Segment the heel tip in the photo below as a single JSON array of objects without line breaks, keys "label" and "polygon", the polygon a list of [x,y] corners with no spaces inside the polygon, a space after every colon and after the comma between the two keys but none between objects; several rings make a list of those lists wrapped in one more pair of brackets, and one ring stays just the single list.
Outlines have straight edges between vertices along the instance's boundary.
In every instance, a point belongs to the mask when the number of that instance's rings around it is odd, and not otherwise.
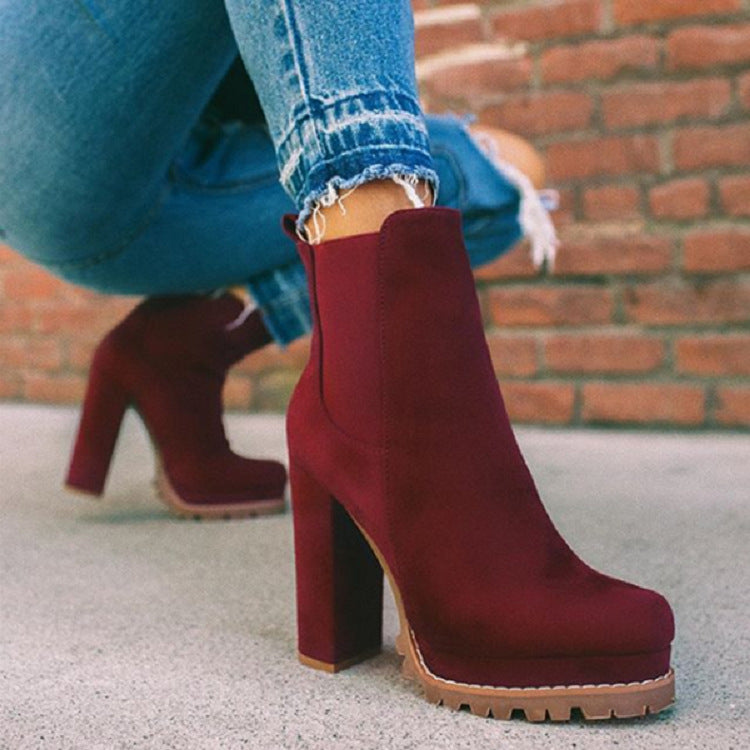
[{"label": "heel tip", "polygon": [[103,492],[80,487],[67,482],[64,482],[63,486],[65,490],[73,494],[79,495],[94,499],[98,499],[102,496]]},{"label": "heel tip", "polygon": [[311,668],[329,673],[336,673],[342,671],[362,662],[377,655],[381,652],[381,648],[377,647],[361,653],[351,658],[334,663],[330,663],[309,657],[301,653],[298,653],[299,662],[304,665]]}]

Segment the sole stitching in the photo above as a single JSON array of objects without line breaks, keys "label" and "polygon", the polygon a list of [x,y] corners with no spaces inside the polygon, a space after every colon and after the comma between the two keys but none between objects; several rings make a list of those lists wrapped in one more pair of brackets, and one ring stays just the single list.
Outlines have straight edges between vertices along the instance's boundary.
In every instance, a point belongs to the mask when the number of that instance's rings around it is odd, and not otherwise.
[{"label": "sole stitching", "polygon": [[427,667],[412,630],[409,630],[410,637],[421,667],[431,678],[441,683],[464,688],[501,691],[558,691],[580,689],[618,688],[650,685],[668,678],[672,672],[670,671],[659,677],[645,680],[626,683],[571,685],[567,685],[532,687],[514,687],[496,686],[462,683],[435,675]]}]

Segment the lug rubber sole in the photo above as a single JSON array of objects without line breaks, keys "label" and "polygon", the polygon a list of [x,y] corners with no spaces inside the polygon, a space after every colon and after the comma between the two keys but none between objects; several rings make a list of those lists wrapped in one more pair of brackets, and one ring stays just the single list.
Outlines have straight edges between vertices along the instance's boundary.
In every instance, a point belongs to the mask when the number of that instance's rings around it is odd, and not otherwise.
[{"label": "lug rubber sole", "polygon": [[[533,688],[498,687],[465,684],[439,677],[430,671],[421,655],[418,644],[406,618],[399,590],[384,558],[366,532],[358,525],[360,531],[371,547],[389,581],[396,602],[400,624],[400,632],[396,640],[397,653],[403,657],[402,672],[405,677],[419,683],[428,702],[455,710],[467,708],[474,714],[485,718],[510,719],[517,712],[522,712],[528,721],[569,721],[573,711],[579,711],[585,720],[603,720],[640,717],[661,712],[673,704],[675,699],[675,678],[673,669],[661,677],[634,683],[601,685],[561,685]],[[338,664],[328,664],[299,653],[299,660],[307,666],[329,672],[338,672],[371,657],[373,653],[363,653]]]},{"label": "lug rubber sole", "polygon": [[[243,502],[203,504],[189,503],[182,499],[174,488],[164,470],[157,453],[157,464],[155,477],[152,484],[157,495],[167,506],[171,513],[181,518],[197,520],[227,520],[265,515],[278,514],[285,512],[286,504],[284,497]],[[98,500],[102,497],[102,492],[94,492],[74,485],[68,482],[64,484],[66,490],[74,494]]]},{"label": "lug rubber sole", "polygon": [[225,520],[283,513],[286,507],[284,497],[236,502],[222,504],[218,503],[190,503],[182,499],[172,485],[160,461],[157,464],[154,486],[159,497],[177,517],[199,520]]},{"label": "lug rubber sole", "polygon": [[633,718],[658,713],[674,703],[674,671],[655,679],[630,684],[556,686],[536,688],[511,688],[470,685],[443,679],[431,673],[424,663],[412,631],[402,631],[397,640],[396,649],[404,658],[402,669],[404,676],[419,682],[429,702],[456,710],[466,707],[475,715],[509,720],[515,711],[522,711],[526,719],[533,722],[570,720],[572,711],[579,710],[585,720],[604,720],[616,718]]}]

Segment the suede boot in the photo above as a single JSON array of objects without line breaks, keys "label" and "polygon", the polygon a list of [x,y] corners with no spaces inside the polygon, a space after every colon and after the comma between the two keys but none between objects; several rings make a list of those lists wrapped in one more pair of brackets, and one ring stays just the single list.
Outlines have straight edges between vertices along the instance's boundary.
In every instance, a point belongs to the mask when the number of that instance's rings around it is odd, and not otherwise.
[{"label": "suede boot", "polygon": [[[297,241],[308,275],[314,322],[310,360],[293,395],[287,419],[296,555],[299,653],[304,664],[334,672],[379,651],[381,640],[382,569],[390,577],[403,628],[396,645],[405,658],[404,671],[418,680],[430,701],[506,719],[518,708],[531,720],[567,720],[573,708],[590,718],[637,716],[662,710],[673,701],[674,679],[669,663],[674,620],[669,605],[660,594],[603,575],[582,562],[559,535],[544,508],[512,432],[486,344],[477,297],[462,238],[459,212],[442,207],[398,211],[387,218],[379,232],[310,245]],[[293,217],[285,218],[286,230],[293,237]]]},{"label": "suede boot", "polygon": [[123,416],[129,406],[136,408],[148,429],[157,457],[156,486],[163,500],[178,515],[205,518],[236,517],[283,511],[286,468],[276,461],[247,459],[231,452],[222,421],[222,390],[228,369],[246,355],[271,341],[258,311],[242,318],[243,303],[229,293],[216,298],[205,296],[153,297],[140,304],[100,342],[94,356],[80,423],[66,482],[68,487],[94,495],[102,493]]}]

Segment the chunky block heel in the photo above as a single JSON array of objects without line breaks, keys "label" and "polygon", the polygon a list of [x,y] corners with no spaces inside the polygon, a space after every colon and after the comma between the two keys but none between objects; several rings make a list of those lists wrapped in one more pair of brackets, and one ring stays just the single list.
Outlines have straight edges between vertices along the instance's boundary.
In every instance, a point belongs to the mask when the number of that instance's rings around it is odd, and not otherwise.
[{"label": "chunky block heel", "polygon": [[97,496],[102,494],[123,418],[129,403],[129,397],[126,391],[104,371],[94,365],[91,372],[72,456],[66,480],[66,484],[69,488]]},{"label": "chunky block heel", "polygon": [[330,672],[340,671],[379,653],[382,643],[383,572],[372,550],[347,512],[326,489],[319,484],[298,464],[291,462],[290,477],[294,519],[299,659],[304,665]]}]

